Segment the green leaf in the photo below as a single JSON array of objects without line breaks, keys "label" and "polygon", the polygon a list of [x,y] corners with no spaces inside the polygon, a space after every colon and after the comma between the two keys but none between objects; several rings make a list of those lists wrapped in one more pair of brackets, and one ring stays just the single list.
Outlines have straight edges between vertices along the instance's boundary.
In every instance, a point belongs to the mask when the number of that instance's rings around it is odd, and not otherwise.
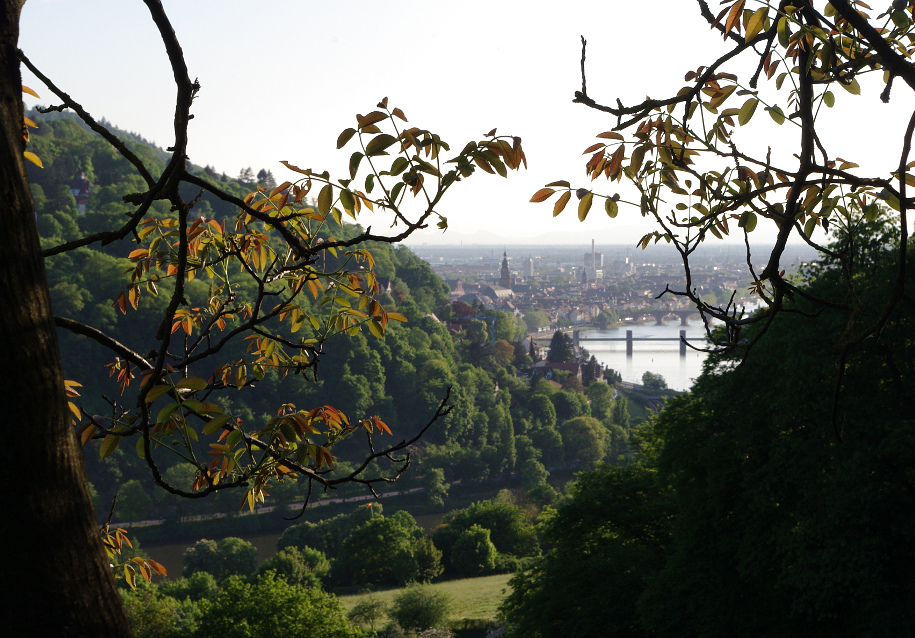
[{"label": "green leaf", "polygon": [[747,23],[745,38],[745,42],[749,42],[751,40],[763,30],[767,16],[768,8],[766,7],[762,7],[754,12]]},{"label": "green leaf", "polygon": [[358,168],[363,157],[364,157],[362,153],[358,152],[354,152],[351,156],[349,163],[349,170],[351,178],[355,178],[358,171]]},{"label": "green leaf", "polygon": [[145,449],[144,440],[142,436],[137,438],[136,445],[136,451],[139,458],[145,460]]},{"label": "green leaf", "polygon": [[156,421],[157,424],[165,423],[171,415],[179,406],[177,403],[171,403],[160,410],[157,416]]},{"label": "green leaf", "polygon": [[580,222],[583,222],[586,218],[591,207],[593,198],[593,193],[589,192],[584,195],[579,203],[578,210],[578,217]]},{"label": "green leaf", "polygon": [[775,106],[768,109],[769,115],[777,124],[782,125],[786,118],[780,107]]},{"label": "green leaf", "polygon": [[605,208],[607,215],[611,218],[615,218],[618,214],[618,206],[617,202],[609,198],[607,198],[605,202]]},{"label": "green leaf", "polygon": [[340,194],[341,203],[346,211],[352,215],[355,207],[355,199],[354,195],[351,191],[347,190],[343,190]]},{"label": "green leaf", "polygon": [[145,399],[147,403],[151,403],[155,401],[155,400],[168,392],[172,389],[170,385],[160,385],[152,388],[147,394]]},{"label": "green leaf", "polygon": [[843,89],[854,95],[860,95],[861,91],[860,86],[856,79],[852,79],[850,83],[846,84],[842,82],[838,82]]},{"label": "green leaf", "polygon": [[356,132],[356,130],[352,128],[347,128],[338,136],[337,145],[337,149],[342,148],[353,136]]},{"label": "green leaf", "polygon": [[380,339],[384,337],[384,333],[380,323],[377,319],[370,319],[367,323],[368,327],[370,331],[375,337]]},{"label": "green leaf", "polygon": [[390,174],[393,176],[399,175],[401,173],[409,166],[409,161],[405,158],[401,156],[396,158],[392,163],[390,170]]},{"label": "green leaf", "polygon": [[875,200],[864,209],[864,214],[866,221],[871,222],[876,221],[879,211],[879,207]]},{"label": "green leaf", "polygon": [[222,414],[215,417],[206,423],[203,428],[202,431],[204,435],[210,435],[223,427],[231,418],[229,415]]},{"label": "green leaf", "polygon": [[318,197],[318,213],[325,217],[330,211],[332,203],[333,193],[333,188],[331,184],[326,184],[321,190]]},{"label": "green leaf", "polygon": [[757,217],[755,213],[749,210],[744,212],[741,216],[739,221],[738,226],[745,229],[748,233],[753,231],[755,229],[757,222]]},{"label": "green leaf", "polygon": [[804,234],[807,238],[810,238],[813,232],[816,227],[816,218],[812,217],[807,220],[804,226],[803,230]]},{"label": "green leaf", "polygon": [[389,134],[379,134],[370,141],[366,147],[366,155],[370,157],[376,156],[384,154],[385,149],[391,146],[396,140],[396,138]]},{"label": "green leaf", "polygon": [[754,97],[747,100],[740,109],[738,117],[738,123],[742,126],[748,123],[753,116],[760,100]]},{"label": "green leaf", "polygon": [[787,17],[783,16],[778,20],[777,30],[779,43],[783,48],[787,48],[790,43],[790,31]]},{"label": "green leaf", "polygon": [[124,430],[124,426],[118,426],[112,429],[112,433],[106,435],[100,447],[100,458],[103,459],[112,453],[117,447],[123,437],[114,433],[119,432]]},{"label": "green leaf", "polygon": [[243,438],[243,434],[238,430],[232,430],[226,438],[226,445],[228,445],[230,449],[240,442]]},{"label": "green leaf", "polygon": [[205,380],[199,377],[188,377],[180,380],[175,386],[178,389],[188,389],[196,391],[206,390],[208,384]]},{"label": "green leaf", "polygon": [[823,95],[823,101],[828,108],[832,108],[835,103],[835,98],[834,94],[830,91],[826,91]]}]

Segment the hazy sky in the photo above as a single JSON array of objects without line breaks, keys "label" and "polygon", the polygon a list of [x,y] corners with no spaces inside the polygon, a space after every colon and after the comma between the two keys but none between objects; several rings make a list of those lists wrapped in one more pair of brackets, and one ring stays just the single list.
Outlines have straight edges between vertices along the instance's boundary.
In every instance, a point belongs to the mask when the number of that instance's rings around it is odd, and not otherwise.
[{"label": "hazy sky", "polygon": [[[608,220],[597,203],[584,224],[577,222],[574,201],[558,219],[551,218],[552,203],[528,204],[531,194],[550,180],[568,179],[576,186],[589,187],[581,152],[616,122],[610,117],[570,102],[580,84],[580,35],[588,40],[588,87],[590,95],[603,103],[630,102],[645,96],[666,97],[683,85],[683,73],[711,61],[725,46],[699,16],[694,1],[656,0],[587,2],[396,0],[390,2],[283,0],[165,0],[164,4],[183,47],[192,78],[199,78],[202,89],[193,109],[189,150],[191,161],[236,176],[242,167],[270,168],[279,180],[293,176],[279,164],[280,159],[344,177],[351,148],[335,151],[336,136],[383,97],[404,110],[411,124],[439,133],[456,150],[493,128],[522,137],[530,169],[505,179],[479,172],[466,183],[458,184],[439,209],[456,233],[487,231],[520,241],[548,233],[561,240],[563,233],[585,231],[602,243],[633,243],[652,227],[632,208],[624,207],[616,220]],[[141,0],[28,0],[23,11],[20,46],[36,65],[92,113],[165,146],[171,145],[174,87],[164,48]],[[898,134],[885,142],[871,126],[893,126],[911,99],[901,84],[879,118],[856,118],[857,109],[880,109],[877,91],[849,103],[851,96],[837,95],[839,105],[852,107],[835,126],[859,136],[848,155],[865,155],[889,170],[898,154]],[[787,125],[778,130],[760,110],[756,117],[765,121],[754,141],[764,146],[777,139],[791,140]],[[42,95],[41,103],[55,103],[52,94],[25,70],[23,80]],[[632,192],[599,179],[594,185],[596,192]],[[438,230],[419,240],[440,241]]]}]

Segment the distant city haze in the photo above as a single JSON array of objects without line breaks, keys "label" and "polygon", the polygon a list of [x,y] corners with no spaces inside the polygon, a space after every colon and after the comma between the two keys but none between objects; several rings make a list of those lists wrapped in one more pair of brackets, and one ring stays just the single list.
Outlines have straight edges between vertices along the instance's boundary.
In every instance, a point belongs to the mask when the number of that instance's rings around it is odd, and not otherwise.
[{"label": "distant city haze", "polygon": [[[688,390],[700,374],[706,354],[689,347],[682,356],[677,340],[684,329],[687,341],[698,349],[707,348],[707,337],[701,317],[684,297],[668,294],[658,297],[665,289],[682,290],[685,285],[682,261],[676,250],[665,244],[649,246],[645,251],[633,246],[599,244],[595,241],[570,244],[516,244],[412,245],[412,250],[449,284],[452,301],[481,305],[512,314],[520,321],[535,310],[542,321],[535,329],[528,321],[528,334],[543,348],[557,328],[579,334],[581,347],[602,365],[618,371],[624,381],[639,384],[645,371],[662,375],[671,389]],[[746,250],[742,246],[715,244],[691,257],[692,284],[704,301],[724,307],[732,298],[738,309],[758,307],[760,300],[750,292]],[[817,260],[817,253],[805,245],[788,245],[782,260],[790,274],[802,274],[802,265]],[[597,337],[625,340],[627,329],[632,331],[634,340],[631,354],[627,354],[626,341],[592,341]],[[756,265],[760,271],[767,254],[762,252]],[[672,340],[668,341],[639,341],[646,338]]]}]

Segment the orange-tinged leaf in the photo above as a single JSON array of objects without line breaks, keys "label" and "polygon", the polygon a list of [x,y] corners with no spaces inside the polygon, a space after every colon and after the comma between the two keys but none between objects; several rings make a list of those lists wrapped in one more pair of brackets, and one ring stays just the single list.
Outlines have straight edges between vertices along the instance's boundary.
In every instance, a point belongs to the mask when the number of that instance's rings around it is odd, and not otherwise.
[{"label": "orange-tinged leaf", "polygon": [[389,117],[386,113],[380,111],[376,111],[368,114],[369,115],[363,116],[357,115],[357,120],[359,128],[362,129],[366,127],[382,121]]},{"label": "orange-tinged leaf", "polygon": [[556,192],[554,189],[548,188],[542,188],[534,194],[530,200],[530,202],[537,203],[543,202],[551,196]]},{"label": "orange-tinged leaf", "polygon": [[[287,161],[283,160],[279,162],[289,169],[293,171],[301,174],[310,175],[311,171],[310,170],[302,169],[294,165]],[[339,144],[339,137],[338,142]]]},{"label": "orange-tinged leaf", "polygon": [[34,164],[42,168],[43,168],[43,164],[40,158],[34,153],[30,151],[24,151],[23,156]]},{"label": "orange-tinged leaf", "polygon": [[624,140],[624,137],[619,133],[611,131],[607,131],[597,135],[598,138],[605,139],[609,139]]},{"label": "orange-tinged leaf", "polygon": [[37,128],[37,124],[34,121],[27,117],[23,117],[24,124],[28,126],[33,128]]},{"label": "orange-tinged leaf", "polygon": [[35,91],[27,86],[23,85],[22,86],[22,91],[35,97],[38,98],[40,97]]},{"label": "orange-tinged leaf", "polygon": [[738,87],[735,85],[730,85],[724,87],[715,93],[713,97],[709,100],[708,105],[711,108],[716,108],[722,104]]},{"label": "orange-tinged leaf", "polygon": [[[269,196],[273,197],[289,188],[292,184],[288,181],[284,181],[283,183],[277,186],[270,192]],[[282,204],[277,207],[282,208]]]},{"label": "orange-tinged leaf", "polygon": [[88,423],[79,431],[81,444],[84,445],[91,439],[97,430],[97,428],[93,423]]},{"label": "orange-tinged leaf", "polygon": [[407,322],[407,318],[403,314],[395,312],[388,312],[387,315],[388,319],[393,320],[400,322]]},{"label": "orange-tinged leaf", "polygon": [[724,30],[725,34],[731,31],[735,26],[740,24],[739,20],[742,14],[742,11],[745,4],[745,0],[738,0],[731,8],[730,12],[727,19]]},{"label": "orange-tinged leaf", "polygon": [[405,122],[407,122],[408,121],[405,115],[401,109],[399,108],[394,108],[392,112],[393,114]]},{"label": "orange-tinged leaf", "polygon": [[554,217],[561,213],[564,209],[567,204],[570,200],[571,196],[571,191],[567,191],[563,193],[554,205],[553,214]]},{"label": "orange-tinged leaf", "polygon": [[132,565],[124,565],[123,569],[125,577],[127,583],[132,589],[136,589],[136,576]]}]

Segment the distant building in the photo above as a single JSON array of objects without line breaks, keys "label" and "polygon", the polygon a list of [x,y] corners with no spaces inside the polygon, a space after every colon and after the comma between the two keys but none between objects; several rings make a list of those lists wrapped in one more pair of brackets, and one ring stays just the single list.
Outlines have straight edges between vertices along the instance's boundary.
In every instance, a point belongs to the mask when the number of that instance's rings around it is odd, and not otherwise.
[{"label": "distant building", "polygon": [[505,251],[503,257],[500,273],[499,285],[504,288],[511,288],[511,275],[508,262],[507,255],[507,251]]},{"label": "distant building", "polygon": [[80,215],[85,215],[87,210],[87,206],[91,185],[91,183],[87,180],[84,172],[79,172],[71,183],[70,188],[70,192],[76,200],[77,209]]},{"label": "distant building", "polygon": [[529,257],[524,263],[523,274],[525,277],[532,278],[534,275],[534,268],[533,259]]},{"label": "distant building", "polygon": [[592,250],[588,253],[584,253],[584,265],[589,266],[592,270],[601,269],[603,268],[603,253],[597,253],[595,249],[595,243],[592,238]]},{"label": "distant building", "polygon": [[604,265],[603,257],[603,253],[593,251],[584,253],[583,258],[583,262],[585,266],[591,268],[592,270],[597,269],[602,269]]},{"label": "distant building", "polygon": [[481,293],[494,301],[501,301],[509,299],[513,296],[513,292],[510,288],[499,285],[484,286]]}]

